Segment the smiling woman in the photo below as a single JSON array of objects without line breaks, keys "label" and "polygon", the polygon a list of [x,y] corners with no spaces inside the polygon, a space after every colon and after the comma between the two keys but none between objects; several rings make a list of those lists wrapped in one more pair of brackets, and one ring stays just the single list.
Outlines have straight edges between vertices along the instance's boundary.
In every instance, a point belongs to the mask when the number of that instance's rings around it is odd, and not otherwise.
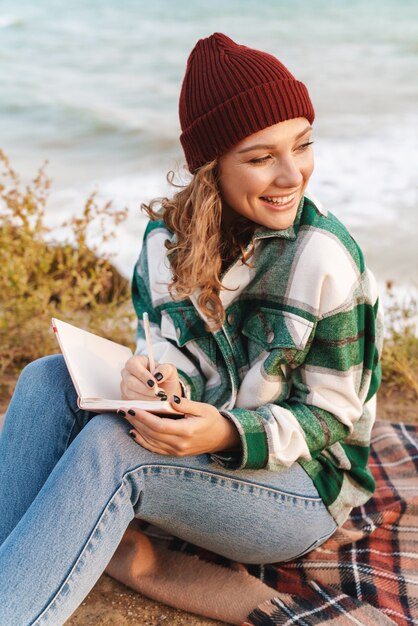
[{"label": "smiling woman", "polygon": [[[272,55],[240,45],[219,32],[198,42],[190,54],[180,97],[181,141],[192,177],[190,184],[170,197],[144,207],[150,218],[133,278],[132,294],[138,322],[136,354],[123,367],[121,396],[133,404],[126,413],[97,415],[80,409],[65,363],[59,356],[41,358],[24,369],[11,402],[0,441],[0,625],[63,625],[104,570],[136,589],[148,590],[152,578],[161,600],[196,611],[196,602],[177,581],[178,572],[158,562],[159,557],[133,524],[135,518],[152,523],[167,532],[233,560],[252,564],[293,560],[322,544],[347,518],[353,507],[366,503],[375,487],[368,465],[370,434],[375,415],[375,395],[380,382],[381,317],[375,282],[364,261],[363,254],[344,226],[306,191],[313,168],[311,135],[314,111],[307,89]],[[215,605],[227,586],[201,600],[198,611],[240,625],[255,606],[275,593],[266,586],[242,575],[226,603]],[[183,419],[162,419],[137,407],[138,401],[166,397]],[[156,367],[150,366],[143,314],[148,314]]]}]

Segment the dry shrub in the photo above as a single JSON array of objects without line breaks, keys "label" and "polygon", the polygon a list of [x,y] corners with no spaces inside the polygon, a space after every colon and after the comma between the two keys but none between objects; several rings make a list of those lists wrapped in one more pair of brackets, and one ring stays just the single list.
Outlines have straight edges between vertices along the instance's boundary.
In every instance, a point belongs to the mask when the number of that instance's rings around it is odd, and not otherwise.
[{"label": "dry shrub", "polygon": [[417,333],[418,305],[416,295],[412,294],[405,294],[401,300],[399,294],[396,294],[392,282],[387,282],[387,302],[385,314],[387,335],[384,345],[382,359],[383,380],[385,391],[389,393],[394,390],[405,392],[406,397],[418,399],[418,340]]},{"label": "dry shrub", "polygon": [[[126,218],[126,211],[113,210],[111,202],[99,207],[94,193],[88,198],[80,215],[76,215],[62,225],[68,233],[67,241],[59,244],[54,237],[54,232],[46,226],[44,218],[50,183],[43,166],[30,184],[23,185],[4,153],[0,151],[0,164],[3,168],[0,179],[0,382],[34,359],[59,350],[51,329],[51,316],[60,318],[127,345],[132,344],[134,315],[130,302],[130,285],[111,264],[109,256],[98,256],[98,248],[113,235],[109,230],[109,222],[115,227]],[[87,238],[92,229],[101,233],[95,246],[87,246]]]}]

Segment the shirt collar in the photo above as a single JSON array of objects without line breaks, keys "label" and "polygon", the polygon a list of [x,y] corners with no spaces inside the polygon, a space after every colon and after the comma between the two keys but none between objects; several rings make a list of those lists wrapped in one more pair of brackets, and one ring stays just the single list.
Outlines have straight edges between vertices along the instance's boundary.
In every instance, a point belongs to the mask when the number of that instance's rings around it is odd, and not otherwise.
[{"label": "shirt collar", "polygon": [[300,222],[301,216],[303,209],[305,197],[303,196],[298,207],[294,222],[287,229],[275,230],[262,226],[258,227],[254,232],[253,240],[256,240],[269,238],[276,237],[289,240],[296,240],[297,227]]}]

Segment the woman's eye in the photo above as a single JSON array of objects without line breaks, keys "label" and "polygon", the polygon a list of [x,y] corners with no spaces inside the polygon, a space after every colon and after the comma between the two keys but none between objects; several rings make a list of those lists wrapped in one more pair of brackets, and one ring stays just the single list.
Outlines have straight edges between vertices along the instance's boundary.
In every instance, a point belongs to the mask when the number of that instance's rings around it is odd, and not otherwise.
[{"label": "woman's eye", "polygon": [[309,141],[297,147],[297,150],[305,151],[308,147],[314,143],[313,141]]},{"label": "woman's eye", "polygon": [[251,158],[250,163],[256,164],[260,164],[265,162],[271,158],[270,155],[268,155],[261,157],[252,159]]}]

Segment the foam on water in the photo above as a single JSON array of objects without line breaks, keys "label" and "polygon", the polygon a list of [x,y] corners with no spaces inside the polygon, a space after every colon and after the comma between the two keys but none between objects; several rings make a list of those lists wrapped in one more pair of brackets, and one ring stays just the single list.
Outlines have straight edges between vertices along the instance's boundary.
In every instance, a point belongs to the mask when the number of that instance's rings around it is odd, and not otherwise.
[{"label": "foam on water", "polygon": [[[81,212],[85,202],[92,192],[96,191],[96,200],[99,205],[103,205],[110,200],[115,209],[128,209],[128,218],[118,226],[113,238],[102,247],[102,251],[112,255],[115,264],[124,276],[130,277],[142,243],[142,238],[148,218],[140,210],[141,201],[147,202],[154,198],[169,194],[172,190],[163,175],[153,172],[136,176],[121,176],[117,178],[99,181],[94,184],[88,184],[80,188],[69,188],[53,191],[50,197],[49,208],[46,215],[46,223],[53,231],[54,238],[62,241],[68,238],[67,230],[59,227],[70,216]],[[92,232],[89,240],[89,244],[96,244],[101,238],[100,234]],[[112,229],[110,220],[105,220],[107,231]]]},{"label": "foam on water", "polygon": [[313,181],[325,203],[338,215],[346,215],[350,225],[358,227],[394,223],[401,219],[410,221],[410,226],[417,226],[418,188],[417,168],[418,118],[410,117],[401,127],[396,120],[388,118],[379,127],[350,138],[344,133],[323,139],[319,138],[315,146],[316,166]]}]

